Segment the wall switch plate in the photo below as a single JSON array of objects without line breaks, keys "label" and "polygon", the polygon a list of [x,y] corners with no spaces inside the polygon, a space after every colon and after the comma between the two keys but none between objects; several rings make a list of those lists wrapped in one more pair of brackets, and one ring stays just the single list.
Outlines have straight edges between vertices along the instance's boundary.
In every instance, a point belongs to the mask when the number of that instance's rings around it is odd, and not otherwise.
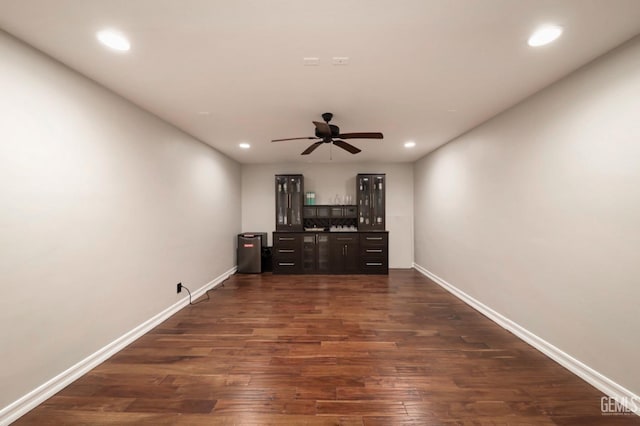
[{"label": "wall switch plate", "polygon": [[332,60],[332,64],[335,65],[347,65],[349,62],[349,57],[333,57]]}]

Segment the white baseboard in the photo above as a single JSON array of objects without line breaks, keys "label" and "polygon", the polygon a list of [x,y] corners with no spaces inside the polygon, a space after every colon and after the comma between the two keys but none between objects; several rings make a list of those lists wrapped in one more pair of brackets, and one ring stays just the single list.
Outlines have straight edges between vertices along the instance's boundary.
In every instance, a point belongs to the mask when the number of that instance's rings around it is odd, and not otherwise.
[{"label": "white baseboard", "polygon": [[631,411],[640,416],[640,397],[632,392],[561,350],[528,330],[485,305],[423,267],[414,263],[413,265],[415,269],[470,306],[543,353],[599,390],[618,401]]},{"label": "white baseboard", "polygon": [[[103,362],[189,304],[189,299],[187,294],[182,299],[112,342],[97,351],[9,405],[0,410],[0,426],[7,426],[83,375]],[[230,269],[200,288],[192,292],[192,299],[195,300],[209,290],[219,285],[237,270],[237,265]]]}]

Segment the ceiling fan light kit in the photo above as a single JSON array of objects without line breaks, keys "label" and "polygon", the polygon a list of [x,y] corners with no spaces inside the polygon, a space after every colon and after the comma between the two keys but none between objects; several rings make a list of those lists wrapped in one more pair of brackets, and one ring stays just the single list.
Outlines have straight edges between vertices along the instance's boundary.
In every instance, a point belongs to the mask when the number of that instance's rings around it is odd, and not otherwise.
[{"label": "ceiling fan light kit", "polygon": [[279,139],[270,140],[273,142],[296,140],[318,140],[300,154],[305,155],[311,154],[317,148],[324,143],[332,144],[341,148],[352,154],[356,154],[362,151],[342,139],[383,139],[383,134],[379,132],[340,133],[339,127],[329,123],[333,117],[333,113],[327,112],[322,114],[322,118],[325,122],[313,121],[315,128],[315,137],[302,137]]}]

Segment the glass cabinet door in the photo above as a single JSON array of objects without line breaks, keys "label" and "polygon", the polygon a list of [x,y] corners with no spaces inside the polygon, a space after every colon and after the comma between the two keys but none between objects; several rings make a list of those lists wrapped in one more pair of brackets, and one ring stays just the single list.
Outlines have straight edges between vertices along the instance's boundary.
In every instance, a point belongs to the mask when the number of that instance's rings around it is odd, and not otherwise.
[{"label": "glass cabinet door", "polygon": [[384,176],[372,176],[371,203],[371,223],[378,229],[384,230],[384,219],[385,215],[384,208],[385,204],[384,201]]},{"label": "glass cabinet door", "polygon": [[288,225],[288,195],[287,188],[288,182],[287,177],[283,176],[276,176],[276,228],[279,229],[284,226]]},{"label": "glass cabinet door", "polygon": [[289,223],[296,228],[302,226],[302,217],[303,201],[304,199],[302,191],[302,176],[294,176],[289,178],[289,189],[290,193],[289,198]]},{"label": "glass cabinet door", "polygon": [[358,194],[357,192],[359,214],[358,221],[358,227],[365,227],[369,226],[371,222],[370,193],[370,188],[371,184],[369,176],[358,176]]},{"label": "glass cabinet door", "polygon": [[315,272],[316,246],[316,234],[303,235],[303,271],[306,273],[311,273]]},{"label": "glass cabinet door", "polygon": [[302,225],[303,211],[303,180],[302,175],[276,175],[276,230],[283,231],[301,231],[303,227]]},{"label": "glass cabinet door", "polygon": [[357,189],[358,226],[359,230],[385,230],[385,174],[376,174],[366,175],[362,174],[357,176]]},{"label": "glass cabinet door", "polygon": [[330,269],[330,255],[329,236],[326,234],[317,234],[317,273],[329,273]]}]

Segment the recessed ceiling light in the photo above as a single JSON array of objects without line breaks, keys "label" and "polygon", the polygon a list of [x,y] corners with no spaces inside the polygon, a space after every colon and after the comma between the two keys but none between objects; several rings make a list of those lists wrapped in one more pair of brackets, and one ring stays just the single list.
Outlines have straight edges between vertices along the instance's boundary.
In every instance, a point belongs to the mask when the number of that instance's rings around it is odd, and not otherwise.
[{"label": "recessed ceiling light", "polygon": [[240,148],[245,149],[249,149],[251,145],[248,143],[240,143],[239,146]]},{"label": "recessed ceiling light", "polygon": [[405,142],[404,145],[405,148],[411,148],[415,147],[416,143],[413,141],[407,141],[409,142]]},{"label": "recessed ceiling light", "polygon": [[530,37],[528,40],[528,45],[534,47],[542,46],[550,43],[557,39],[561,35],[563,31],[562,27],[554,25],[545,25],[536,30]]},{"label": "recessed ceiling light", "polygon": [[103,44],[115,50],[122,51],[126,51],[130,50],[130,44],[126,37],[120,33],[112,30],[104,30],[97,33],[96,35],[99,41]]}]

